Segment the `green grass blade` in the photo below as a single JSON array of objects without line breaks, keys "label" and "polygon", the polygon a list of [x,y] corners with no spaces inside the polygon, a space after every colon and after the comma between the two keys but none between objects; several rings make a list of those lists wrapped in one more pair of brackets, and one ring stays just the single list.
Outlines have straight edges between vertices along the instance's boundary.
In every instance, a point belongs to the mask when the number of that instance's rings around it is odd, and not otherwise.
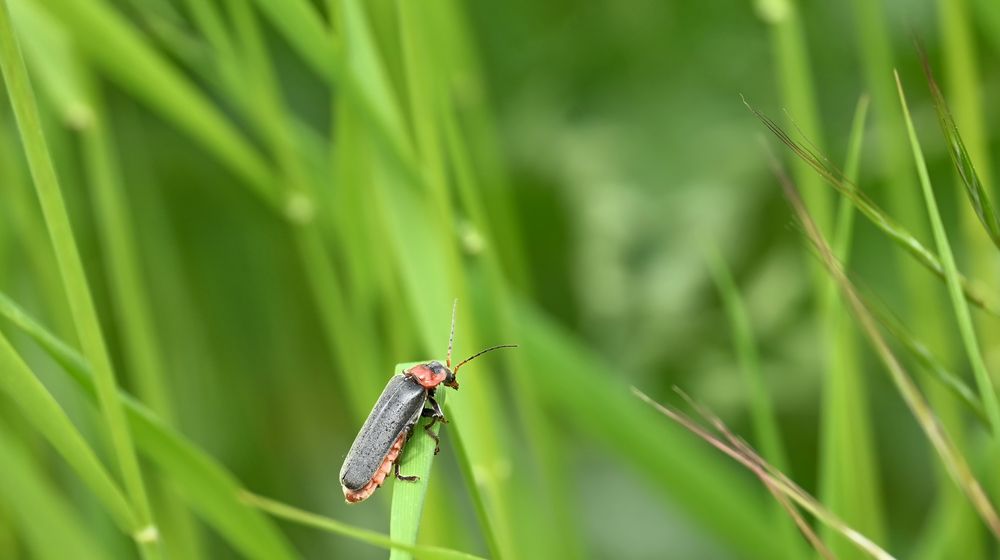
[{"label": "green grass blade", "polygon": [[[385,236],[395,256],[402,289],[387,298],[399,297],[412,313],[415,337],[424,349],[440,348],[447,311],[456,295],[464,300],[461,288],[462,272],[451,232],[441,228],[412,227],[412,217],[421,213],[436,216],[441,207],[441,185],[432,186],[410,140],[397,95],[390,82],[362,4],[353,0],[337,1],[339,30],[342,37],[345,57],[342,77],[345,97],[357,108],[359,99],[367,126],[361,140],[374,143],[367,179],[373,190],[368,199],[378,202],[377,211],[386,230]],[[497,426],[480,419],[496,417],[490,412],[500,410],[488,375],[463,390],[463,398],[454,400],[449,411],[453,421],[453,439],[460,439],[465,461],[473,463],[466,473],[476,472],[477,476],[465,478],[480,517],[479,521],[495,556],[519,556],[533,547],[529,540],[515,537],[514,493],[507,475],[512,454]],[[475,342],[470,329],[459,324],[458,338],[464,345]],[[427,283],[425,270],[441,271],[440,281]],[[338,138],[341,142],[358,142],[358,136]],[[386,247],[372,247],[377,251],[384,251]]]},{"label": "green grass blade", "polygon": [[94,119],[85,94],[83,84],[85,73],[71,39],[63,28],[33,2],[17,1],[10,5],[13,24],[25,54],[27,64],[37,78],[41,89],[50,96],[65,122],[70,126],[76,128],[85,126]]},{"label": "green grass blade", "polygon": [[[864,72],[867,89],[871,92],[878,149],[871,189],[886,199],[885,208],[918,239],[932,239],[922,200],[913,194],[919,189],[906,136],[906,128],[899,110],[893,74],[894,61],[893,44],[898,42],[898,30],[891,24],[896,19],[887,3],[867,0],[851,0],[859,63]],[[885,272],[894,278],[903,300],[900,314],[908,329],[942,357],[954,355],[958,350],[950,330],[945,328],[938,318],[947,313],[945,298],[928,296],[937,291],[934,278],[922,273],[920,264],[900,254],[894,254]],[[973,511],[960,491],[952,486],[947,472],[939,468],[936,477],[938,518],[950,520],[942,531],[926,531],[922,540],[939,540],[942,553],[938,558],[948,558],[959,545],[966,550],[969,558],[983,557],[970,543],[984,542],[982,528]],[[965,423],[957,401],[940,387],[929,386],[928,397],[946,428],[955,435],[963,434]],[[969,271],[970,277],[987,278],[974,265]]]},{"label": "green grass blade", "polygon": [[[462,295],[457,286],[461,274],[442,274],[436,282],[426,282],[426,270],[449,271],[455,262],[448,252],[451,247],[446,233],[439,228],[410,228],[411,217],[422,212],[429,213],[430,204],[419,197],[414,190],[402,185],[376,168],[378,199],[383,203],[391,246],[400,260],[403,294],[414,312],[415,333],[424,348],[443,346],[448,310],[456,294]],[[495,556],[519,556],[519,551],[532,548],[532,541],[515,537],[516,521],[513,504],[516,491],[509,477],[510,462],[513,454],[506,436],[492,419],[500,416],[503,404],[498,401],[495,381],[488,375],[481,375],[462,390],[462,398],[453,400],[449,412],[453,421],[452,435],[461,439],[464,452],[477,476],[465,480],[471,494],[478,494],[472,501],[484,503],[487,515],[479,520],[485,532],[494,534],[487,541],[499,545]],[[463,345],[476,343],[470,324],[459,321],[456,339]]]},{"label": "green grass blade", "polygon": [[345,93],[359,98],[367,109],[363,114],[370,117],[373,131],[384,134],[390,153],[398,157],[401,162],[407,162],[408,172],[419,173],[413,159],[412,148],[406,134],[403,116],[398,99],[392,88],[383,62],[383,58],[377,47],[362,3],[355,0],[339,0],[338,5],[342,19],[344,60],[344,69],[338,76],[344,83]]},{"label": "green grass blade", "polygon": [[[799,523],[800,515],[785,498],[790,499],[814,516],[825,526],[838,533],[872,558],[883,560],[894,560],[893,556],[822,506],[817,500],[803,490],[781,471],[766,461],[727,428],[719,418],[681,392],[681,394],[698,412],[726,441],[680,412],[657,402],[637,388],[632,387],[633,394],[654,409],[741,464],[756,475],[787,510]],[[814,535],[811,528],[803,522],[800,526],[803,532],[824,558],[835,558]]]},{"label": "green grass blade", "polygon": [[[115,146],[99,86],[95,84],[91,90],[89,105],[94,116],[92,123],[81,131],[81,140],[100,240],[106,256],[104,262],[114,295],[113,308],[122,330],[121,334],[128,371],[141,401],[145,403],[168,424],[175,425],[175,409],[166,379],[164,355],[159,343],[149,297],[138,260],[139,254],[133,221],[127,202]],[[156,481],[150,484],[153,497],[160,497],[166,551],[170,556],[194,559],[199,558],[197,535],[192,519],[172,494],[165,492]]]},{"label": "green grass blade", "polygon": [[[430,201],[429,209],[442,223],[455,224],[455,230],[464,226],[463,209],[469,207],[471,220],[482,219],[484,214],[474,212],[481,205],[482,187],[474,184],[463,151],[453,149],[454,140],[449,139],[448,115],[458,103],[451,92],[453,76],[460,71],[452,66],[453,55],[443,44],[449,7],[447,3],[424,7],[406,2],[396,2],[400,48],[402,52],[404,90],[415,151],[426,183],[425,194]],[[513,375],[512,386],[518,397],[512,410],[530,430],[521,436],[523,462],[514,467],[527,474],[537,472],[539,490],[528,498],[539,504],[528,512],[516,516],[515,539],[521,548],[517,555],[558,556],[567,559],[583,557],[580,534],[572,528],[575,517],[573,507],[575,496],[567,487],[565,473],[570,468],[562,450],[562,440],[554,432],[531,387],[526,366],[511,367]],[[470,292],[482,290],[494,304],[507,300],[505,277],[497,262],[499,248],[511,242],[492,243],[492,239],[486,243],[492,248],[481,255],[484,276],[482,284],[470,281]],[[498,327],[489,331],[491,340],[513,340],[517,329],[504,315],[480,304],[473,299],[479,324],[489,324]],[[445,247],[446,262],[455,272],[449,275],[460,277],[464,271],[456,261],[455,250],[461,247],[458,237],[463,234],[456,231],[444,240],[454,247]],[[515,365],[521,356],[515,351],[504,358]],[[483,221],[471,227],[485,233],[488,224]],[[463,409],[465,398],[453,401],[457,409]],[[538,531],[543,519],[548,525],[546,532]],[[482,439],[487,429],[482,429],[477,439]],[[472,420],[482,424],[481,416]],[[454,205],[455,198],[464,204]],[[485,397],[497,401],[493,394]]]},{"label": "green grass blade", "polygon": [[[905,139],[905,126],[899,114],[894,84],[891,78],[894,58],[892,26],[887,19],[885,3],[866,0],[852,0],[860,64],[871,95],[876,130],[884,130],[879,139],[880,156],[875,160],[885,184],[884,189],[888,207],[892,215],[918,237],[928,234],[919,200],[911,194],[916,187],[915,175],[909,168],[909,147]],[[912,316],[906,317],[922,323],[923,317],[935,315],[934,309],[927,306],[927,281],[915,274],[915,268],[910,262],[902,262],[898,280],[906,289]]]},{"label": "green grass blade", "polygon": [[[875,441],[870,414],[867,381],[864,377],[856,346],[856,332],[839,299],[835,282],[830,281],[823,295],[824,332],[830,341],[829,360],[830,366],[824,387],[821,497],[827,505],[853,527],[878,541],[884,540],[884,532]],[[851,128],[845,165],[845,177],[849,185],[857,182],[868,106],[867,97],[863,96],[858,102]],[[855,208],[847,198],[841,198],[834,233],[834,253],[840,262],[847,263],[850,257]],[[858,552],[846,539],[827,529],[826,534],[830,547],[839,558],[856,557]]]},{"label": "green grass blade", "polygon": [[215,3],[202,2],[198,0],[185,0],[186,8],[189,12],[195,26],[210,46],[216,60],[220,62],[217,70],[226,73],[226,80],[235,78],[235,73],[228,69],[228,63],[234,59],[234,50],[223,20]]},{"label": "green grass blade", "polygon": [[130,422],[143,453],[162,469],[165,476],[171,483],[171,488],[205,521],[246,557],[263,560],[297,558],[298,554],[271,523],[240,501],[240,483],[217,462],[160,421],[155,415],[137,403],[122,397],[128,408]]},{"label": "green grass blade", "polygon": [[749,315],[738,288],[730,270],[719,251],[711,251],[708,260],[713,279],[720,295],[729,321],[732,337],[748,394],[754,430],[764,457],[781,470],[787,470],[787,460],[772,402],[760,368],[760,361]]},{"label": "green grass blade", "polygon": [[981,423],[984,427],[989,428],[989,422],[982,404],[979,398],[963,379],[956,374],[948,370],[923,342],[915,337],[899,318],[884,306],[879,304],[877,298],[866,297],[859,293],[860,298],[873,315],[888,333],[892,335],[931,376],[969,409]]},{"label": "green grass blade", "polygon": [[7,339],[0,333],[0,371],[5,372],[0,377],[0,387],[20,410],[25,417],[53,446],[101,501],[104,507],[124,532],[132,533],[141,527],[131,506],[117,484],[59,405],[30,369]]},{"label": "green grass blade", "polygon": [[332,66],[336,56],[333,40],[326,23],[316,9],[314,4],[306,0],[255,0],[253,1],[295,50],[321,77],[328,78],[331,74]]},{"label": "green grass blade", "polygon": [[896,77],[899,97],[913,152],[914,159],[933,232],[945,268],[948,291],[957,320],[965,351],[974,373],[982,400],[994,437],[1000,439],[1000,401],[997,397],[996,391],[981,352],[968,306],[962,294],[959,273],[938,208],[921,148],[912,121],[898,73]]},{"label": "green grass blade", "polygon": [[173,422],[174,415],[163,368],[163,354],[158,344],[152,314],[137,257],[136,237],[116,159],[117,150],[114,144],[101,94],[94,89],[90,104],[97,118],[80,133],[83,151],[101,242],[107,256],[107,272],[116,298],[115,307],[117,319],[122,326],[128,369],[135,380],[137,396],[167,422]]},{"label": "green grass blade", "polygon": [[[484,493],[474,483],[477,474],[473,459],[469,451],[469,446],[465,445],[460,432],[454,430],[449,436],[449,440],[454,446],[460,468],[467,486],[470,490],[469,494],[483,534],[488,549],[494,558],[502,558],[502,546],[499,541],[499,536],[490,522],[490,510]],[[446,413],[452,418],[456,416],[450,408]]]},{"label": "green grass blade", "polygon": [[[931,351],[928,346],[913,334],[904,322],[875,297],[870,296],[863,287],[857,286],[858,297],[884,330],[890,334],[931,376],[939,384],[966,407],[984,427],[989,428],[989,422],[981,402],[976,394],[963,379],[946,367]],[[817,249],[813,250],[817,258],[822,258]]]},{"label": "green grass blade", "polygon": [[[396,480],[393,485],[390,525],[390,538],[393,542],[413,546],[416,541],[433,462],[435,445],[433,439],[425,435],[423,426],[430,422],[430,419],[420,419],[404,449],[400,463],[400,473],[407,476],[415,475],[419,477],[419,481],[411,482]],[[412,558],[410,549],[394,548],[390,555],[390,560],[408,560]],[[437,391],[436,401],[444,407],[448,390]],[[403,371],[421,362],[396,364],[394,372]],[[437,423],[431,430],[437,435],[440,431],[441,424]]]},{"label": "green grass blade", "polygon": [[[524,339],[520,341],[525,361],[531,365],[537,387],[549,411],[606,448],[643,475],[650,492],[661,494],[735,550],[754,558],[782,558],[786,551],[782,543],[773,537],[772,517],[760,515],[766,508],[755,488],[751,488],[747,480],[733,476],[727,465],[678,428],[663,425],[658,415],[636,406],[635,399],[612,369],[532,308],[524,305],[511,304]],[[600,414],[595,414],[593,404],[601,403]]]},{"label": "green grass blade", "polygon": [[[809,48],[796,0],[757,0],[757,13],[769,25],[773,52],[778,74],[778,85],[789,113],[799,120],[796,124],[806,136],[819,143],[822,137],[820,120],[808,54]],[[796,162],[794,170],[797,182],[802,186],[807,205],[816,216],[823,231],[829,231],[833,223],[833,210],[831,196],[822,187],[818,178],[808,171],[808,166],[803,162]]]},{"label": "green grass blade", "polygon": [[[849,136],[844,176],[848,183],[852,185],[857,184],[869,104],[867,96],[862,96],[857,104]],[[855,210],[848,200],[842,199],[838,209],[833,247],[835,256],[843,262],[847,262],[851,252],[851,244],[853,239]],[[835,283],[830,283],[831,293],[829,297],[834,298],[836,293]]]},{"label": "green grass blade", "polygon": [[72,510],[58,489],[44,476],[45,470],[39,461],[34,460],[22,443],[18,442],[18,436],[7,426],[0,423],[0,462],[3,466],[3,475],[0,479],[0,502],[11,516],[11,520],[25,540],[34,558],[42,560],[61,560],[70,558],[82,560],[99,560],[106,557],[93,537]]},{"label": "green grass blade", "polygon": [[[297,556],[282,536],[266,518],[239,501],[240,485],[235,478],[213,459],[163,423],[151,412],[124,393],[119,393],[119,397],[126,410],[129,423],[141,451],[160,467],[179,495],[238,550],[247,557],[263,560],[293,558]],[[96,400],[95,385],[90,367],[82,357],[26,313],[4,294],[0,293],[0,314],[30,337],[52,357],[89,398]]]},{"label": "green grass blade", "polygon": [[372,545],[380,548],[392,550],[399,549],[421,558],[436,560],[482,560],[481,557],[449,549],[437,547],[413,545],[395,541],[382,534],[376,532],[354,527],[330,518],[311,513],[244,491],[241,496],[244,502],[280,518],[304,525],[343,535]]},{"label": "green grass blade", "polygon": [[775,162],[775,169],[786,196],[803,226],[809,240],[819,252],[828,271],[835,279],[861,328],[886,368],[892,381],[929,441],[954,482],[962,490],[985,524],[996,537],[1000,538],[1000,519],[985,493],[982,486],[975,477],[968,462],[951,437],[938,420],[933,410],[909,374],[896,357],[878,329],[875,320],[867,309],[836,259],[828,243],[816,226],[798,195],[793,183]]},{"label": "green grass blade", "polygon": [[336,267],[324,243],[322,227],[332,218],[323,212],[329,209],[319,202],[324,195],[322,182],[309,174],[290,117],[256,16],[250,6],[241,1],[228,2],[230,16],[234,22],[236,43],[243,65],[242,74],[253,76],[258,86],[249,109],[250,117],[262,131],[270,151],[274,154],[289,200],[298,199],[310,208],[294,220],[293,239],[315,301],[316,308],[331,357],[349,395],[348,405],[356,415],[365,413],[369,404],[364,397],[381,388],[376,377],[351,378],[351,372],[358,368],[368,371],[376,370],[373,359],[374,351],[367,348],[366,336],[360,333],[362,320],[358,320],[357,328],[346,333],[341,327],[342,318],[350,315]]},{"label": "green grass blade", "polygon": [[237,131],[193,84],[156,51],[118,14],[103,1],[79,2],[72,0],[43,0],[42,2],[72,35],[89,59],[116,83],[163,114],[165,118],[187,132],[244,180],[248,186],[268,204],[283,212],[286,204],[274,190],[275,181],[265,160]]},{"label": "green grass blade", "polygon": [[110,436],[119,468],[140,528],[134,535],[143,554],[149,558],[160,557],[159,539],[135,450],[117,394],[114,372],[107,350],[55,171],[42,130],[37,104],[11,23],[6,1],[0,1],[0,62],[36,189],[59,265],[79,338],[85,354],[95,367],[95,379],[106,429]]},{"label": "green grass blade", "polygon": [[976,21],[983,27],[983,36],[991,42],[995,51],[1000,52],[1000,5],[990,0],[973,0]]},{"label": "green grass blade", "polygon": [[228,3],[231,18],[234,22],[236,43],[240,56],[242,74],[253,76],[257,87],[249,108],[250,118],[260,128],[270,150],[275,156],[281,176],[287,186],[288,200],[300,200],[307,208],[294,219],[294,241],[316,303],[316,307],[331,356],[349,394],[348,404],[356,414],[363,414],[368,404],[363,397],[378,390],[376,377],[352,378],[350,373],[356,368],[374,371],[373,351],[364,348],[368,341],[354,329],[346,333],[341,327],[342,318],[349,315],[340,280],[329,253],[325,247],[320,224],[330,216],[316,213],[326,209],[316,202],[323,196],[322,185],[312,181],[292,129],[288,125],[290,118],[255,15],[250,5],[237,1]]},{"label": "green grass blade", "polygon": [[[783,143],[827,180],[840,194],[848,198],[855,207],[859,211],[875,226],[890,238],[893,242],[912,256],[921,264],[941,279],[945,279],[945,270],[939,257],[922,243],[904,227],[883,211],[854,185],[848,183],[840,172],[827,163],[826,159],[790,137],[781,127],[757,109],[747,103],[749,110]],[[1000,317],[1000,307],[992,296],[988,295],[964,276],[959,275],[959,281],[962,292],[968,301],[995,316]]]},{"label": "green grass blade", "polygon": [[[709,253],[709,263],[712,276],[723,303],[728,318],[734,344],[748,397],[755,435],[763,456],[778,469],[784,472],[788,471],[786,453],[781,438],[777,417],[760,368],[760,361],[749,315],[742,297],[730,270],[723,257],[717,250]],[[786,541],[790,556],[803,556],[801,538],[784,509],[778,504],[775,515],[781,526],[782,535]]]},{"label": "green grass blade", "polygon": [[973,163],[973,160],[964,142],[939,86],[935,79],[926,54],[921,51],[921,60],[941,129],[947,144],[949,154],[967,194],[972,208],[992,242],[1000,249],[1000,220],[997,216],[988,190],[981,181]]}]

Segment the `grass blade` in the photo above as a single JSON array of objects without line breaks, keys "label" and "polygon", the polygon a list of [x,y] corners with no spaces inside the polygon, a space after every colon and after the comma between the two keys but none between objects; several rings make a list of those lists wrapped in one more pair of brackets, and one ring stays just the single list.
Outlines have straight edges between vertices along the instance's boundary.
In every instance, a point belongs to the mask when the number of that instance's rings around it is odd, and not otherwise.
[{"label": "grass blade", "polygon": [[73,0],[41,0],[53,16],[59,19],[91,61],[120,86],[162,113],[167,119],[186,131],[238,175],[268,204],[283,212],[286,204],[274,190],[275,181],[265,160],[185,77],[154,49],[118,14],[103,1],[77,2]]},{"label": "grass blade", "polygon": [[[755,435],[764,454],[779,470],[786,471],[788,467],[785,450],[781,440],[777,417],[761,372],[759,356],[748,313],[739,290],[723,257],[718,251],[711,251],[709,255],[709,263],[712,276],[722,300],[729,322],[733,340],[748,397]],[[800,542],[790,526],[786,522],[781,522],[783,536],[787,539],[789,552],[793,556],[801,556]],[[787,511],[782,498],[778,498],[780,506]],[[792,519],[798,523],[793,514]]]},{"label": "grass blade", "polygon": [[[819,114],[808,55],[809,45],[806,40],[806,34],[798,8],[798,0],[775,0],[767,1],[757,0],[757,12],[769,25],[773,51],[778,73],[778,82],[784,102],[788,108],[790,114],[801,120],[798,124],[807,136],[818,143],[822,137]],[[803,163],[796,163],[794,170],[797,180],[802,187],[807,205],[816,216],[823,231],[828,231],[833,221],[832,201],[829,194],[822,188],[818,179],[808,172],[808,166]]]},{"label": "grass blade", "polygon": [[165,379],[163,355],[158,343],[147,292],[142,279],[142,273],[137,258],[136,236],[115,156],[118,152],[114,144],[101,94],[93,88],[89,106],[95,116],[94,122],[82,131],[81,141],[102,245],[107,255],[107,273],[117,298],[115,307],[117,319],[122,325],[128,368],[136,382],[137,392],[142,401],[167,422],[173,422],[173,407]]},{"label": "grass blade", "polygon": [[[411,436],[404,449],[400,464],[401,473],[408,476],[415,475],[419,477],[419,481],[409,482],[396,480],[393,485],[390,527],[390,538],[393,542],[408,545],[415,545],[434,456],[435,441],[424,433],[424,426],[432,420],[423,418],[414,428]],[[390,555],[390,560],[406,560],[410,558],[412,550],[394,547]],[[436,392],[436,401],[444,407],[448,390]],[[421,362],[396,364],[394,372],[403,371]],[[436,436],[440,431],[441,423],[437,423],[431,430]]]},{"label": "grass blade", "polygon": [[[879,189],[886,200],[885,207],[898,222],[905,225],[914,236],[920,239],[932,239],[922,202],[914,193],[919,189],[914,171],[904,123],[899,110],[892,70],[895,65],[893,47],[897,35],[892,24],[895,19],[887,3],[864,0],[851,0],[857,39],[858,61],[864,73],[866,86],[872,94],[875,130],[878,138],[878,154],[871,190]],[[893,275],[903,300],[899,315],[909,330],[941,356],[952,356],[957,349],[951,332],[937,319],[947,312],[945,299],[927,296],[936,290],[936,279],[920,272],[921,264],[901,254],[894,254],[884,273]],[[957,547],[965,547],[969,558],[980,556],[967,544],[982,542],[983,531],[975,513],[959,490],[952,485],[947,472],[939,468],[936,477],[938,519],[949,519],[947,528],[941,531],[928,531],[922,539],[940,542],[941,558],[949,557]],[[930,385],[927,395],[945,427],[953,434],[963,433],[965,425],[957,400],[941,388]],[[979,267],[973,266],[967,271],[971,277],[987,278]],[[943,5],[950,3],[946,0],[937,4]],[[972,221],[964,218],[963,225]]]},{"label": "grass blade", "polygon": [[748,391],[755,433],[766,457],[780,469],[785,470],[787,466],[785,450],[781,440],[773,405],[761,374],[758,352],[747,310],[731,272],[722,256],[716,250],[710,253],[709,262],[712,276],[723,302],[729,321],[746,387]]},{"label": "grass blade", "polygon": [[[824,334],[830,341],[828,355],[829,366],[823,389],[821,483],[820,497],[826,505],[854,527],[877,540],[884,538],[877,455],[869,407],[868,387],[857,355],[856,332],[841,304],[836,284],[831,278],[827,280],[821,298]],[[850,184],[855,183],[858,175],[868,107],[868,96],[862,96],[858,102],[851,128],[845,165],[845,177]],[[850,258],[855,208],[847,198],[841,198],[833,234],[835,255],[843,263]],[[826,536],[831,548],[838,557],[855,557],[858,553],[840,536],[827,532]]]},{"label": "grass blade", "polygon": [[[862,286],[856,286],[859,298],[884,330],[897,340],[907,351],[931,376],[937,382],[968,408],[985,427],[989,428],[989,422],[981,402],[975,393],[961,377],[949,370],[930,350],[927,345],[920,340],[905,326],[904,322],[875,297],[871,296]],[[813,246],[813,253],[818,258],[822,258],[817,249]]]},{"label": "grass blade", "polygon": [[[100,86],[94,83],[89,90],[89,106],[94,117],[90,124],[81,130],[81,140],[100,240],[106,255],[104,265],[115,296],[113,306],[116,318],[123,328],[121,335],[127,368],[139,398],[167,423],[173,425],[175,421],[174,406],[164,372],[164,355],[159,344],[148,293],[142,278],[134,224],[125,196],[116,149]],[[198,545],[193,521],[171,494],[165,492],[154,480],[150,485],[153,496],[160,496],[163,529],[168,555],[192,559],[198,558]]]},{"label": "grass blade", "polygon": [[39,112],[17,40],[14,34],[6,1],[0,0],[0,63],[38,196],[56,255],[79,338],[85,354],[94,365],[96,384],[106,429],[110,436],[119,468],[140,528],[133,535],[146,558],[156,558],[160,556],[159,539],[132,439],[118,398],[114,372],[100,326],[54,168],[42,130]]},{"label": "grass blade", "polygon": [[38,79],[39,88],[50,97],[66,124],[74,128],[85,126],[93,119],[82,85],[85,73],[71,39],[62,27],[33,2],[17,1],[10,5],[12,21],[25,55],[27,64]]},{"label": "grass blade", "polygon": [[939,361],[925,344],[914,336],[898,317],[872,297],[867,297],[859,291],[859,297],[867,308],[889,334],[899,342],[924,369],[928,371],[935,380],[948,390],[971,411],[984,427],[989,427],[989,422],[982,404],[978,397],[965,381],[956,374],[950,371]]},{"label": "grass blade", "polygon": [[1000,401],[997,397],[995,388],[984,361],[975,332],[970,312],[965,300],[962,296],[959,273],[937,205],[924,158],[910,115],[900,79],[897,72],[896,79],[899,97],[911,144],[915,163],[934,236],[944,264],[948,290],[956,316],[962,341],[976,379],[980,394],[994,437],[1000,439]]},{"label": "grass blade", "polygon": [[[714,532],[722,542],[755,558],[782,558],[787,549],[772,536],[772,518],[760,514],[764,506],[743,479],[736,478],[714,457],[688,439],[686,434],[671,427],[657,427],[650,422],[657,418],[634,406],[634,399],[612,368],[604,366],[602,360],[572,340],[550,321],[528,306],[515,304],[515,322],[521,326],[523,359],[531,365],[537,387],[547,410],[570,423],[573,427],[607,448],[640,471],[651,492],[661,493],[693,519]],[[594,414],[592,402],[601,402],[601,414]]]},{"label": "grass blade", "polygon": [[935,79],[927,56],[918,45],[921,61],[939,123],[949,149],[947,149],[961,181],[964,186],[973,210],[993,243],[1000,249],[1000,223],[986,187],[982,183],[960,133],[939,86]]},{"label": "grass blade", "polygon": [[[709,421],[730,440],[730,444],[726,444],[685,415],[658,403],[640,390],[632,387],[633,394],[659,412],[729,456],[753,472],[768,488],[790,498],[825,524],[838,532],[858,547],[879,560],[892,560],[894,557],[866,537],[851,528],[835,515],[824,508],[818,501],[803,490],[774,467],[758,456],[752,449],[730,433],[721,421],[711,416]],[[803,532],[810,541],[816,543],[807,528],[803,528]],[[822,547],[817,547],[821,554],[830,558],[829,552]]]},{"label": "grass blade", "polygon": [[[147,409],[124,393],[119,393],[119,398],[125,408],[129,423],[141,451],[162,469],[183,499],[238,550],[247,557],[263,560],[296,558],[296,554],[268,520],[239,501],[240,483],[213,459],[163,423]],[[0,292],[0,314],[30,337],[52,357],[89,398],[96,400],[93,373],[84,358],[52,334],[5,295]]]},{"label": "grass blade", "polygon": [[17,440],[17,434],[4,424],[0,424],[0,462],[3,466],[3,475],[0,479],[0,501],[23,537],[34,558],[57,560],[72,558],[82,560],[99,560],[106,557],[79,518],[74,516],[70,507],[57,488],[44,476],[45,470],[39,462],[34,460],[24,445]]},{"label": "grass blade", "polygon": [[333,41],[326,24],[312,3],[305,0],[255,0],[253,1],[302,58],[321,76],[325,78],[330,76],[332,63],[335,59],[336,54]]},{"label": "grass blade", "polygon": [[[854,185],[849,183],[843,176],[841,172],[829,164],[826,159],[793,139],[775,122],[744,100],[747,107],[778,139],[812,167],[832,186],[841,194],[849,199],[854,206],[874,225],[921,264],[940,278],[945,280],[945,270],[938,256],[924,245],[905,228],[883,211]],[[1000,317],[1000,305],[964,276],[959,276],[960,286],[965,298],[970,302],[995,316]]]},{"label": "grass blade", "polygon": [[983,27],[982,32],[983,36],[992,42],[994,50],[1000,53],[1000,6],[990,0],[973,0],[976,21]]},{"label": "grass blade", "polygon": [[986,525],[994,535],[1000,538],[1000,519],[963,455],[959,451],[951,438],[937,420],[930,406],[906,370],[892,352],[876,325],[875,321],[845,274],[826,240],[816,227],[791,181],[777,163],[773,162],[775,170],[786,196],[803,226],[809,240],[818,250],[827,269],[837,282],[856,319],[886,368],[894,384],[957,486],[963,491]]},{"label": "grass blade", "polygon": [[6,393],[27,419],[53,446],[101,501],[108,512],[124,532],[131,533],[140,528],[136,515],[117,484],[59,405],[37,378],[5,337],[0,333],[0,371],[5,372],[0,377],[0,390]]},{"label": "grass blade", "polygon": [[422,558],[437,560],[483,560],[481,557],[445,548],[415,545],[397,542],[379,533],[351,526],[333,519],[304,511],[273,500],[244,491],[242,495],[242,501],[252,506],[280,518],[304,525],[343,535],[385,549],[394,550],[399,549]]}]

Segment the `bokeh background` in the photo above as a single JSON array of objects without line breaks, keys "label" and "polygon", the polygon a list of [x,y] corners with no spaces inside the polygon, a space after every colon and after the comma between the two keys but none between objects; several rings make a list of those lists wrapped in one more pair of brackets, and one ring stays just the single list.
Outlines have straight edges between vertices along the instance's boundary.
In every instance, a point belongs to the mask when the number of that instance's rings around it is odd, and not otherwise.
[{"label": "bokeh background", "polygon": [[[922,242],[933,245],[891,74],[899,68],[959,265],[995,294],[997,255],[970,210],[937,125],[913,37],[921,38],[980,174],[990,187],[1000,69],[1000,8],[991,0],[659,1],[247,0],[7,0],[117,381],[197,452],[231,474],[234,485],[352,525],[388,533],[392,483],[360,506],[344,505],[337,472],[357,430],[396,363],[444,357],[452,300],[458,298],[458,357],[498,342],[522,347],[490,355],[463,369],[433,473],[418,542],[503,558],[800,558],[814,555],[754,476],[630,395],[632,384],[659,401],[683,405],[671,388],[679,386],[759,447],[755,405],[773,413],[784,457],[768,457],[854,527],[900,558],[986,558],[996,544],[948,477],[915,420],[846,314],[822,308],[825,281],[768,167],[768,147],[786,161],[816,216],[830,228],[841,198],[770,138],[741,100],[741,95],[843,167],[858,99],[869,101],[857,184]],[[132,558],[139,552],[99,500],[23,411],[24,395],[5,387],[0,424],[0,491],[0,558]],[[173,558],[380,558],[387,553],[345,536],[257,515],[230,517],[226,508],[249,508],[194,483],[177,449],[164,449],[148,431],[132,429],[167,555]],[[0,108],[0,291],[72,349],[80,346],[65,286],[28,171],[10,103]],[[863,218],[856,219],[850,267],[854,279],[903,321],[947,369],[974,386],[943,285]],[[16,353],[45,385],[115,478],[120,479],[99,409],[5,305],[0,331]],[[906,362],[989,491],[1000,486],[989,430],[918,366]],[[976,314],[986,364],[996,373],[997,322]],[[862,557],[820,523],[817,528],[839,557]]]}]

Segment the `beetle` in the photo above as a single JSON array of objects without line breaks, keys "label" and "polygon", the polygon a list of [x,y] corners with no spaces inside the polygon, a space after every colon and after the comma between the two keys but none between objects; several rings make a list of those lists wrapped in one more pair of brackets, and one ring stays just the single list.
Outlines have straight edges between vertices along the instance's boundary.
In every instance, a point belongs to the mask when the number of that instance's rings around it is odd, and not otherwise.
[{"label": "beetle", "polygon": [[353,504],[367,499],[384,481],[392,469],[397,480],[412,482],[419,480],[418,476],[401,475],[399,471],[400,455],[418,420],[427,416],[432,420],[424,426],[425,433],[435,440],[435,455],[440,451],[440,438],[429,430],[437,422],[448,423],[435,397],[438,386],[443,385],[458,390],[457,373],[462,366],[485,353],[502,348],[513,348],[517,345],[500,345],[487,348],[462,361],[452,369],[451,360],[455,328],[455,307],[453,307],[451,331],[445,365],[435,361],[419,364],[393,376],[388,382],[356,437],[346,457],[340,472],[340,480],[346,501]]}]

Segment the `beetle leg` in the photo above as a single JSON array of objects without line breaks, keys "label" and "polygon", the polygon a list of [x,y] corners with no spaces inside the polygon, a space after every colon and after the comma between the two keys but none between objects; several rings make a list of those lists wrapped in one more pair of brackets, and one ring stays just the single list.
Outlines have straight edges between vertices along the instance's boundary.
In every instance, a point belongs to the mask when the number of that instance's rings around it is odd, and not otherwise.
[{"label": "beetle leg", "polygon": [[421,417],[430,417],[432,421],[424,426],[425,433],[435,441],[435,456],[440,452],[440,440],[439,436],[430,431],[436,422],[448,423],[438,403],[433,397],[429,395],[428,400],[433,408],[427,409],[423,409],[421,413]]},{"label": "beetle leg", "polygon": [[433,410],[433,417],[438,419],[437,420],[443,423],[449,423],[445,416],[438,402],[434,399],[433,395],[429,395],[427,400],[429,401],[432,406]]},{"label": "beetle leg", "polygon": [[435,445],[434,454],[437,455],[440,451],[440,437],[429,430],[432,429],[431,428],[438,419],[437,417],[432,417],[432,421],[424,426],[425,433],[429,436],[435,441]]},{"label": "beetle leg", "polygon": [[394,464],[394,474],[397,479],[409,482],[414,482],[418,481],[420,477],[416,475],[411,475],[409,476],[405,475],[401,475],[399,469],[399,463],[397,460]]},{"label": "beetle leg", "polygon": [[436,422],[441,421],[444,417],[438,415],[433,409],[423,409],[421,415],[423,417],[430,417],[432,421],[423,426],[425,433],[435,441],[435,448],[434,452],[436,456],[440,451],[440,440],[439,436],[430,431]]}]

